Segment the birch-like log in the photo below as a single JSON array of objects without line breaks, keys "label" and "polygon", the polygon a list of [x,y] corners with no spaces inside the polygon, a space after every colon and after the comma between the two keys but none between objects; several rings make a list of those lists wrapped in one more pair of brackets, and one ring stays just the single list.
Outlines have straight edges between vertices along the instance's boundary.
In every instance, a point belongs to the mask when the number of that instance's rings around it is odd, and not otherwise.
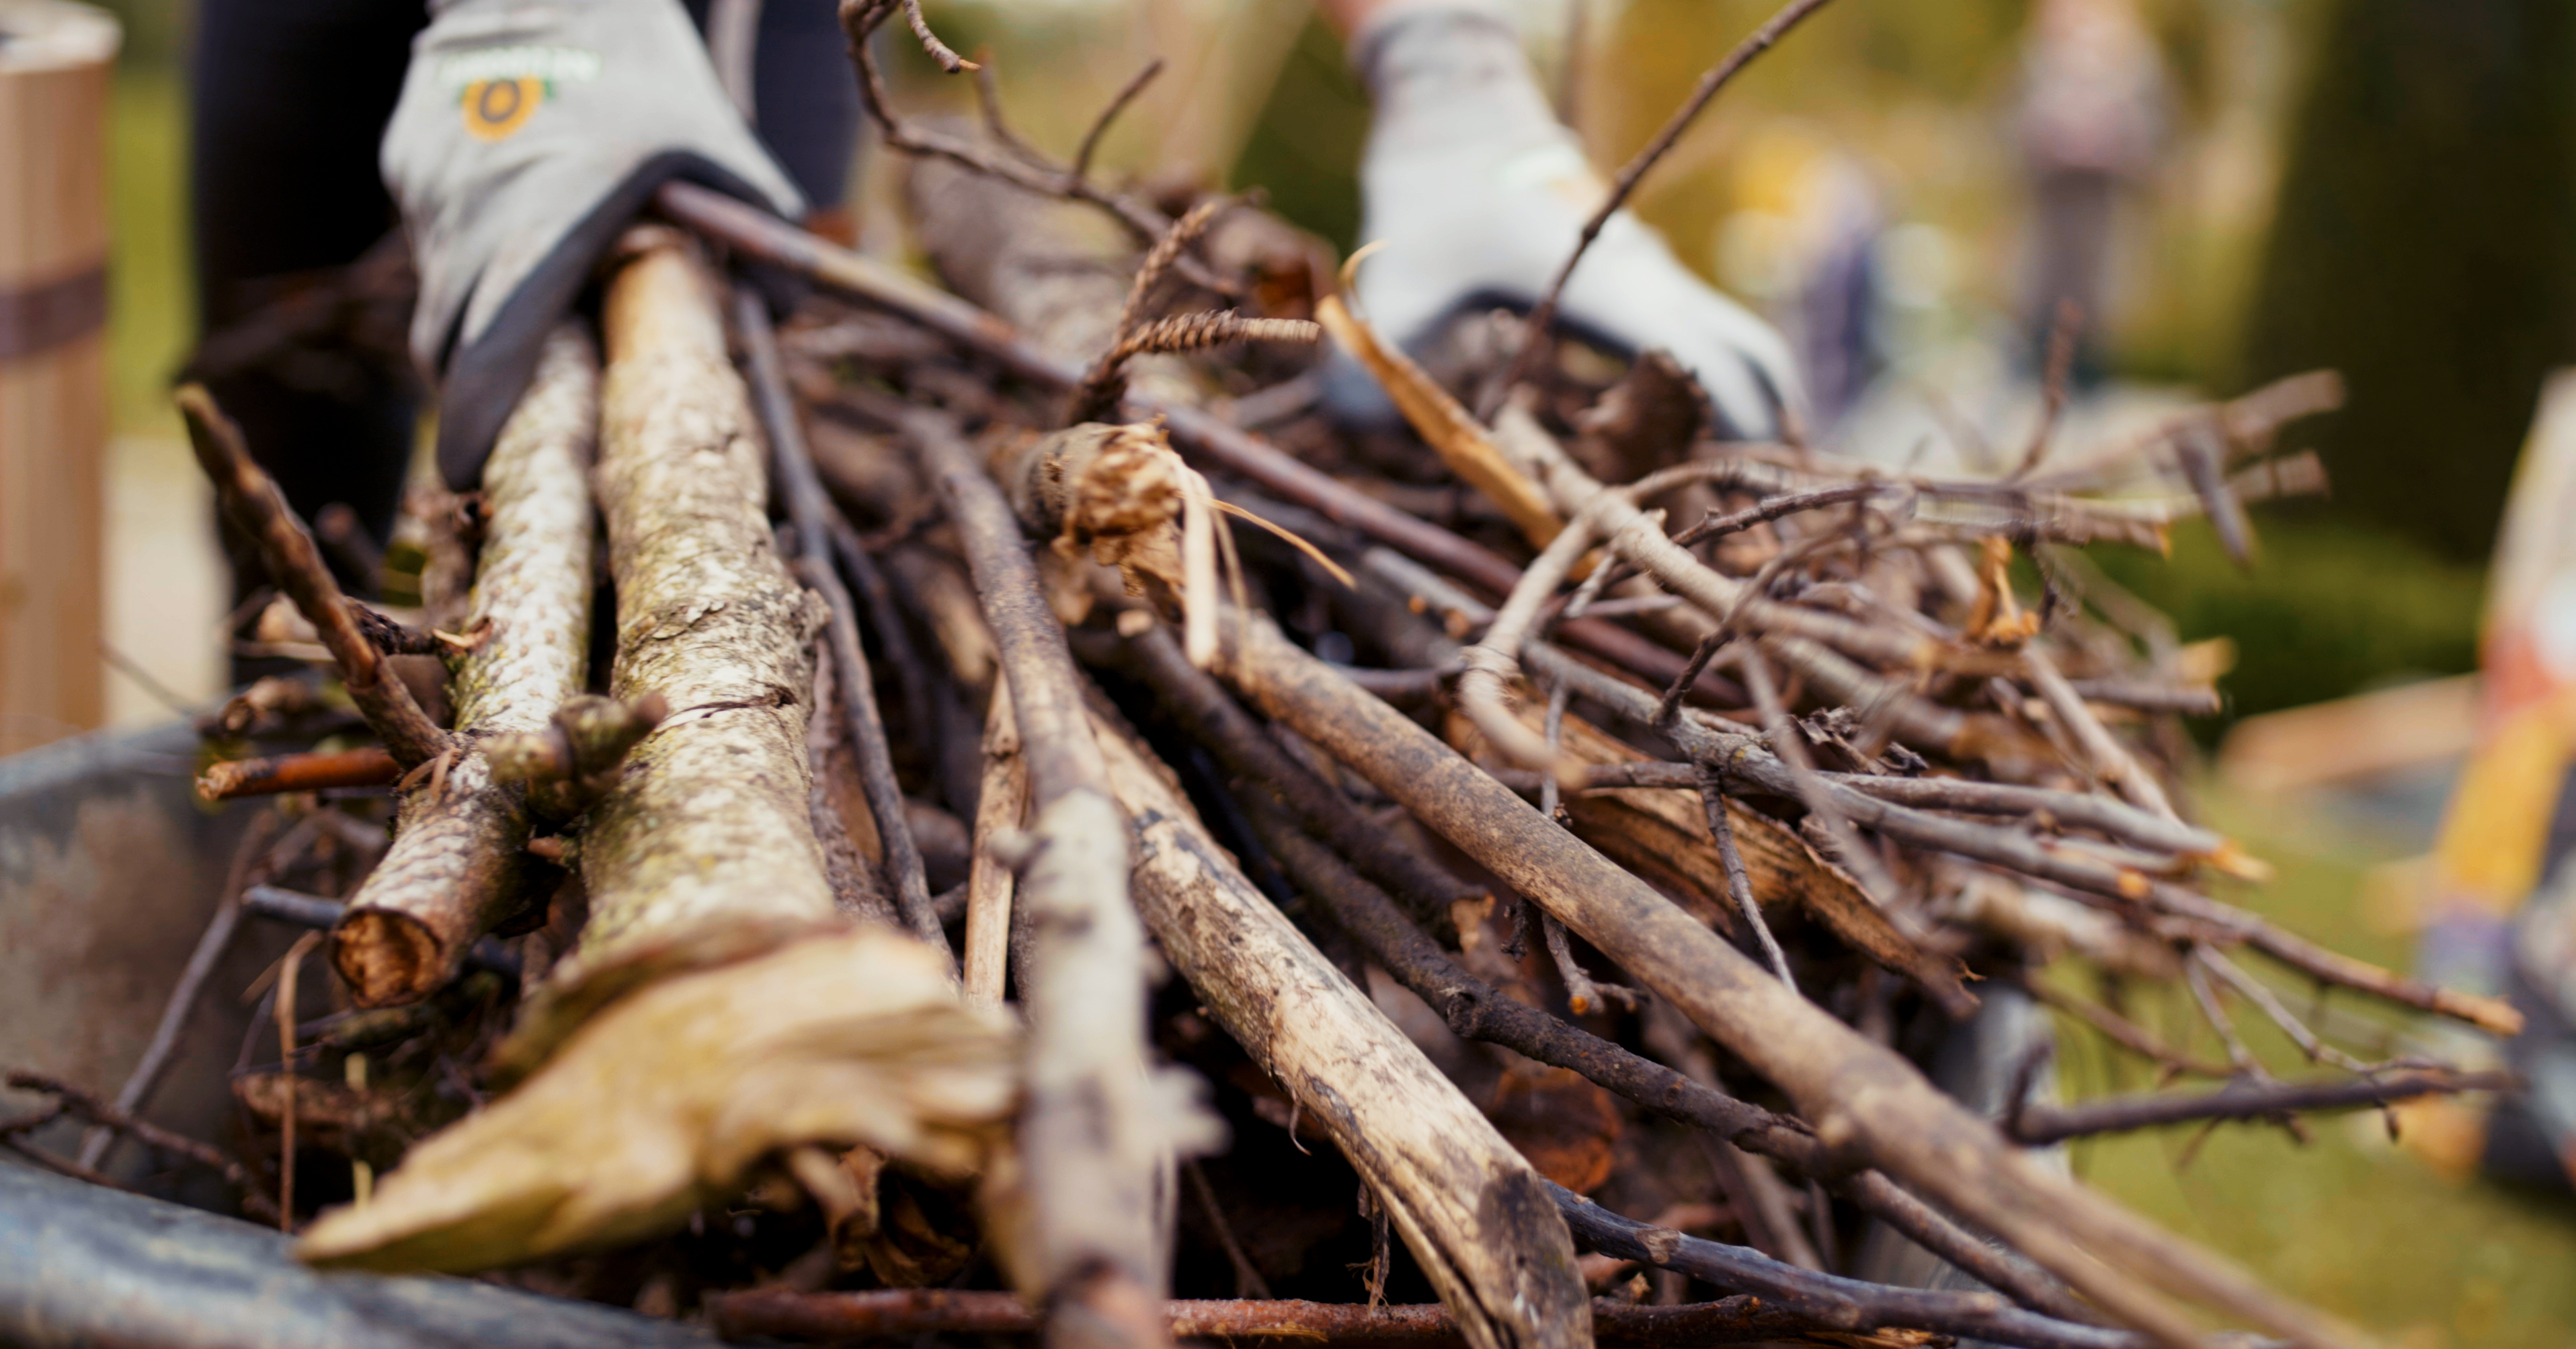
[{"label": "birch-like log", "polygon": [[[594,515],[588,478],[599,412],[599,364],[595,345],[582,328],[568,322],[548,337],[534,380],[502,430],[483,478],[489,522],[472,593],[469,628],[485,627],[483,642],[462,659],[450,684],[460,734],[468,742],[497,733],[536,731],[584,685],[591,614]],[[407,794],[391,849],[357,892],[333,933],[332,960],[362,1006],[418,1001],[451,980],[475,941],[522,903],[529,814],[526,788],[496,782],[484,754],[468,751],[443,775]]]},{"label": "birch-like log", "polygon": [[1136,829],[1135,899],[1161,946],[1221,1024],[1329,1135],[1366,1179],[1473,1349],[1540,1346],[1574,1349],[1592,1343],[1588,1298],[1566,1230],[1534,1169],[1410,1040],[1250,883],[1209,834],[1161,765],[1112,725],[1094,722],[1110,782]]},{"label": "birch-like log", "polygon": [[791,930],[830,919],[835,906],[810,818],[806,726],[811,699],[810,644],[824,614],[781,564],[765,514],[763,451],[745,386],[729,361],[715,288],[683,235],[641,227],[620,245],[626,259],[610,282],[602,319],[607,353],[595,480],[619,607],[612,694],[629,702],[658,692],[670,709],[656,730],[632,750],[616,783],[590,811],[580,858],[591,909],[578,949],[555,973],[543,1008],[533,1008],[517,1042],[522,1063],[646,967],[695,964],[757,929]]},{"label": "birch-like log", "polygon": [[2270,1293],[2233,1265],[2160,1230],[2033,1162],[1935,1088],[1914,1068],[1805,1000],[1632,875],[1552,822],[1408,719],[1288,642],[1266,618],[1248,617],[1222,671],[1262,710],[1353,768],[1419,819],[1591,943],[1788,1094],[1828,1146],[1885,1170],[2011,1242],[2112,1313],[2170,1346],[2200,1345],[2199,1328],[2147,1284],[2225,1309],[2303,1346],[2357,1345],[2357,1336],[2318,1313]]}]

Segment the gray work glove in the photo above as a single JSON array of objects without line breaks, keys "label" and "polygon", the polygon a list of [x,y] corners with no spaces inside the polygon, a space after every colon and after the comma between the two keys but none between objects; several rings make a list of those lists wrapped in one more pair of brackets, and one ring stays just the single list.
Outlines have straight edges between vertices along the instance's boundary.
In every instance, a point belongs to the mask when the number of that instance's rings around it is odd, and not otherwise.
[{"label": "gray work glove", "polygon": [[[1363,164],[1364,241],[1385,244],[1359,269],[1358,296],[1369,319],[1386,338],[1417,351],[1451,317],[1464,310],[1505,305],[1525,311],[1534,306],[1607,192],[1572,133],[1558,123],[1540,92],[1513,28],[1494,11],[1466,0],[1421,0],[1385,9],[1352,39],[1353,62],[1374,100],[1374,118]],[[1708,286],[1675,259],[1660,237],[1623,210],[1611,217],[1573,275],[1560,304],[1566,326],[1628,352],[1663,348],[1694,373],[1712,398],[1723,435],[1758,440],[1779,435],[1782,407],[1803,409],[1803,395],[1786,342],[1770,325]]]},{"label": "gray work glove", "polygon": [[401,210],[422,278],[410,338],[414,356],[439,389],[438,464],[451,488],[472,488],[500,428],[533,372],[544,336],[578,295],[598,259],[661,183],[679,176],[794,218],[804,211],[798,192],[759,146],[722,89],[698,34],[677,0],[442,0],[415,44],[405,83],[381,150],[381,171]]}]

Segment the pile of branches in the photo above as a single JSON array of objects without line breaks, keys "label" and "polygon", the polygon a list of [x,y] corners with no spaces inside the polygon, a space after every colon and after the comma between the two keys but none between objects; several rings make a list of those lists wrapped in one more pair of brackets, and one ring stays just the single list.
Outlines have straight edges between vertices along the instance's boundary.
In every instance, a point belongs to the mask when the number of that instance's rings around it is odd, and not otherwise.
[{"label": "pile of branches", "polygon": [[[2202,1311],[2296,1344],[2355,1344],[2352,1333],[2070,1180],[2042,1145],[2121,1129],[2297,1117],[2500,1083],[2397,1051],[2326,996],[2512,1032],[2512,1011],[2326,950],[2211,892],[2265,868],[2179,804],[2180,722],[2218,697],[2162,622],[2091,569],[2081,547],[2161,547],[2169,523],[2205,513],[2242,547],[2248,501],[2317,484],[2280,429],[2338,400],[2332,377],[2293,379],[2106,446],[2058,447],[2046,418],[2010,472],[1975,478],[1879,469],[1807,445],[1718,441],[1690,376],[1658,353],[1623,361],[1505,313],[1469,319],[1419,365],[1380,340],[1337,290],[1322,246],[1240,200],[1149,201],[1099,184],[1041,156],[995,118],[971,135],[900,117],[866,54],[891,2],[847,7],[863,91],[912,168],[908,202],[942,290],[683,184],[611,261],[598,314],[557,332],[475,495],[413,503],[417,610],[355,603],[211,400],[182,391],[198,455],[282,593],[263,650],[306,654],[330,681],[264,680],[212,719],[210,737],[337,736],[306,751],[212,766],[210,797],[271,796],[170,1019],[176,1027],[244,915],[315,926],[264,989],[278,1054],[244,1045],[235,1092],[259,1125],[247,1161],[195,1144],[323,1265],[472,1271],[755,1336],[832,1339],[1025,1333],[1139,1347],[1195,1336],[1526,1345],[1772,1341],[2110,1346],[2202,1343]],[[1926,1067],[2035,999],[2193,1088],[2067,1103],[2048,1092],[2044,1034],[1988,1050],[1973,1082]],[[1319,408],[1323,332],[1384,389],[1405,425],[1352,431]],[[115,1102],[25,1078],[101,1129],[71,1171],[94,1178],[172,1053],[173,1031]],[[2217,1058],[2122,1011],[2156,985],[2186,993]],[[815,291],[783,325],[724,260],[803,274]],[[2319,1072],[2278,1081],[2236,1027],[2249,1014],[2286,1033]],[[2042,973],[2061,961],[2098,973],[2099,1000]],[[1782,21],[1705,83],[1677,129]]]}]

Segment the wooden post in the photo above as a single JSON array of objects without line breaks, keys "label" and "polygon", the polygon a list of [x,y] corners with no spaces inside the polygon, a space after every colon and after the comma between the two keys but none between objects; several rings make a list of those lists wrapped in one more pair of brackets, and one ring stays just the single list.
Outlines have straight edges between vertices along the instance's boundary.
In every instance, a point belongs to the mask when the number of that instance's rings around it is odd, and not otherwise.
[{"label": "wooden post", "polygon": [[121,32],[103,11],[57,0],[0,0],[0,754],[99,726],[104,710],[102,659],[103,482],[107,424],[105,353],[107,238],[105,138],[111,68]]}]

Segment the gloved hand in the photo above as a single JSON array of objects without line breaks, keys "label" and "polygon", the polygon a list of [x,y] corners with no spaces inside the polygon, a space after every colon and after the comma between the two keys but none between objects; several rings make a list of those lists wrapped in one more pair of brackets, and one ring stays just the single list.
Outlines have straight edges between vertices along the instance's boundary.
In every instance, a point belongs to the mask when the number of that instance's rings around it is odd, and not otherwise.
[{"label": "gloved hand", "polygon": [[[1538,89],[1515,32],[1499,14],[1470,0],[1422,0],[1385,9],[1352,38],[1354,64],[1373,97],[1374,118],[1362,169],[1365,241],[1385,243],[1359,270],[1358,296],[1369,319],[1389,340],[1416,349],[1448,318],[1465,309],[1501,304],[1531,309],[1576,243],[1582,224],[1607,194],[1572,133],[1558,123]],[[1723,435],[1760,440],[1779,434],[1782,408],[1803,408],[1803,395],[1786,342],[1770,325],[1706,285],[1675,259],[1659,236],[1624,211],[1613,215],[1572,276],[1559,315],[1571,327],[1627,351],[1665,349],[1694,373],[1713,401]]]},{"label": "gloved hand", "polygon": [[443,0],[415,44],[404,87],[382,146],[381,170],[401,209],[420,270],[420,293],[409,337],[414,357],[439,387],[438,463],[443,477],[458,491],[473,487],[499,429],[533,372],[543,338],[581,290],[594,264],[662,181],[685,177],[794,218],[804,211],[800,195],[754,139],[721,87],[704,47],[678,0]]}]

